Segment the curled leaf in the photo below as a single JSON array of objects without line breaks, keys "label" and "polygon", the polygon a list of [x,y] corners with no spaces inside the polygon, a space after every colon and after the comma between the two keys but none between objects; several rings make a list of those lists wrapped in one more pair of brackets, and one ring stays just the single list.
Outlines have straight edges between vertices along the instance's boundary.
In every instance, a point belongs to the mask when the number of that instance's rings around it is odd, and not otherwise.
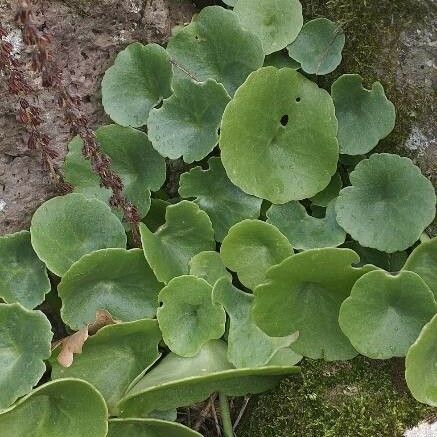
[{"label": "curled leaf", "polygon": [[78,354],[82,353],[82,348],[89,335],[88,332],[88,326],[85,327],[67,337],[61,341],[61,350],[57,358],[58,363],[62,366],[68,368],[73,364],[74,354]]}]

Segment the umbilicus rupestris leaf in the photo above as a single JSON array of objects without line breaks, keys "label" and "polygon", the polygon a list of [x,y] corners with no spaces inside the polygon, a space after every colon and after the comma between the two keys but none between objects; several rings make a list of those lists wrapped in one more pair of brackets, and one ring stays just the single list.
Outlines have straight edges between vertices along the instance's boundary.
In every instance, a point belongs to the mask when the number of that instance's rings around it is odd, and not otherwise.
[{"label": "umbilicus rupestris leaf", "polygon": [[418,336],[422,328],[437,311],[437,306],[432,293],[423,280],[415,273],[403,271],[396,276],[392,276],[384,271],[373,271],[364,275],[354,284],[350,296],[341,305],[339,316],[339,323],[342,330],[359,353],[374,359],[386,359],[405,356],[409,348]]},{"label": "umbilicus rupestris leaf", "polygon": [[374,154],[368,159],[361,161],[350,175],[351,186],[342,189],[336,202],[337,221],[341,227],[363,246],[373,248],[390,253],[403,250],[413,245],[419,238],[424,229],[431,223],[435,216],[436,208],[436,197],[433,185],[408,158],[382,153],[384,154]]},{"label": "umbilicus rupestris leaf", "polygon": [[131,419],[109,419],[109,426],[108,437],[156,437],[160,436],[165,437],[202,437],[202,435],[195,431],[181,424],[157,419],[146,419],[135,418]]},{"label": "umbilicus rupestris leaf", "polygon": [[118,218],[111,211],[109,206],[96,199],[88,199],[80,193],[72,193],[64,196],[52,198],[40,206],[33,215],[30,228],[32,245],[39,258],[44,261],[50,271],[59,276],[63,276],[73,263],[84,255],[99,249],[108,248],[125,248],[127,239],[123,226]]},{"label": "umbilicus rupestris leaf", "polygon": [[194,197],[196,202],[202,210],[206,211],[211,219],[214,228],[217,241],[222,241],[231,227],[242,220],[250,218],[259,218],[262,201],[263,200],[247,194],[230,181],[218,157],[213,157],[208,160],[209,170],[204,170],[200,167],[195,167],[188,172],[181,175],[179,192],[182,197]]},{"label": "umbilicus rupestris leaf", "polygon": [[172,68],[170,59],[165,49],[156,44],[143,45],[137,42],[128,46],[118,54],[113,65],[106,72],[102,81],[102,102],[105,110],[112,120],[123,126],[139,127],[146,124],[150,110],[165,98],[171,95]]},{"label": "umbilicus rupestris leaf", "polygon": [[30,234],[27,230],[12,234],[6,235],[0,237],[0,298],[7,303],[19,303],[30,310],[43,302],[46,294],[50,291],[51,287],[45,265],[36,255],[31,245]]},{"label": "umbilicus rupestris leaf", "polygon": [[253,73],[239,89],[225,110],[221,126],[220,145],[222,162],[231,181],[246,192],[277,204],[312,197],[325,188],[336,171],[338,158],[337,125],[332,99],[327,92],[299,73],[288,68],[278,70],[274,67],[264,67]]},{"label": "umbilicus rupestris leaf", "polygon": [[214,251],[204,251],[194,256],[189,262],[190,270],[190,275],[196,276],[205,280],[212,286],[220,279],[224,277],[229,279],[233,279],[231,273],[227,271],[222,259],[219,253]]},{"label": "umbilicus rupestris leaf", "polygon": [[213,302],[212,295],[212,286],[203,279],[188,275],[172,279],[161,291],[159,295],[159,301],[162,305],[158,308],[157,316],[164,340],[170,350],[180,356],[191,357],[197,354],[205,343],[211,340],[221,338],[225,331],[226,313],[220,304]]},{"label": "umbilicus rupestris leaf", "polygon": [[[36,385],[46,370],[44,361],[50,357],[52,335],[50,323],[43,313],[39,311],[28,310],[18,303],[13,304],[0,304],[0,410],[8,407],[20,397],[30,392],[32,387]],[[2,425],[2,419],[0,414],[0,423],[1,435],[7,431]],[[15,434],[15,436],[25,434]]]}]

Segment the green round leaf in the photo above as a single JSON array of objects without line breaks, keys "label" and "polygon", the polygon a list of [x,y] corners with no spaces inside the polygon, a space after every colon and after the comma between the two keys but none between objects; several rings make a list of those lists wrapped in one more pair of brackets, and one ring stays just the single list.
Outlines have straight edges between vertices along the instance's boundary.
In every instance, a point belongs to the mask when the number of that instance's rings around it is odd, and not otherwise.
[{"label": "green round leaf", "polygon": [[149,372],[134,386],[129,390],[119,404],[121,416],[135,417],[157,408],[170,409],[193,404],[204,400],[212,393],[218,391],[230,396],[242,396],[249,393],[258,393],[268,390],[276,385],[283,377],[300,372],[298,367],[289,366],[234,369],[226,357],[227,352],[226,343],[220,340],[213,340],[204,345],[197,356],[189,358],[180,357],[173,353],[168,354],[160,363]]},{"label": "green round leaf", "polygon": [[127,322],[141,319],[154,317],[158,304],[158,292],[162,287],[147,264],[141,249],[105,249],[96,251],[84,256],[71,266],[62,279],[58,287],[58,292],[62,302],[61,314],[63,321],[73,329],[78,330],[95,320],[97,310],[104,310],[108,311],[114,319]]},{"label": "green round leaf", "polygon": [[61,197],[56,197],[47,201],[37,209],[33,216],[31,224],[31,239],[32,245],[39,258],[44,261],[50,271],[59,276],[63,276],[73,263],[84,255],[99,249],[114,247],[126,247],[126,236],[123,226],[120,221],[111,211],[109,206],[96,199],[88,199],[81,194],[72,193]]},{"label": "green round leaf", "polygon": [[296,340],[297,336],[293,335],[285,337],[269,337],[257,326],[253,320],[251,309],[254,298],[252,294],[245,293],[234,287],[228,278],[222,278],[215,285],[213,291],[213,300],[223,305],[230,318],[228,338],[228,350],[227,355],[228,359],[236,368],[259,367],[267,364],[271,365],[270,361],[280,349],[288,347],[292,342]]},{"label": "green round leaf", "polygon": [[435,315],[429,323],[424,326],[419,336],[415,342],[410,348],[406,357],[406,370],[405,374],[408,387],[415,399],[422,402],[437,408],[437,350],[436,346],[437,342],[437,315]]},{"label": "green round leaf", "polygon": [[373,149],[381,139],[385,138],[393,129],[395,125],[396,114],[394,105],[386,98],[383,87],[379,82],[373,83],[371,90],[365,89],[362,84],[362,78],[355,74],[346,74],[337,79],[332,86],[331,92],[335,107],[336,116],[338,120],[338,139],[340,147],[340,153],[351,155],[358,155],[367,153]]},{"label": "green round leaf", "polygon": [[[0,410],[6,408],[20,397],[28,393],[38,382],[46,370],[44,360],[50,357],[52,335],[50,323],[42,312],[29,310],[18,304],[0,304]],[[2,419],[0,414],[0,426],[2,437],[5,430],[1,425]]]},{"label": "green round leaf", "polygon": [[332,178],[330,182],[326,188],[314,196],[309,199],[313,205],[315,205],[323,207],[327,207],[329,203],[333,200],[338,197],[339,192],[342,187],[342,180],[340,174],[336,173]]},{"label": "green round leaf", "polygon": [[259,37],[262,43],[264,52],[268,54],[275,52],[282,49],[295,40],[302,28],[303,23],[302,6],[298,0],[260,0],[255,2],[252,0],[239,0],[234,9],[238,16],[243,27],[251,31]]},{"label": "green round leaf", "polygon": [[418,167],[413,164],[410,159],[386,153],[382,154],[374,154],[368,159],[361,161],[350,175],[351,186],[342,189],[336,203],[337,221],[344,229],[348,233],[363,246],[373,248],[390,253],[403,250],[413,245],[419,238],[424,229],[431,223],[435,216],[436,197],[433,185],[421,173]]},{"label": "green round leaf", "polygon": [[51,287],[45,266],[36,255],[31,245],[30,234],[28,231],[22,231],[14,234],[6,235],[0,237],[0,298],[7,303],[19,303],[30,310],[43,302],[46,294],[50,291]]},{"label": "green round leaf", "polygon": [[166,223],[153,234],[144,224],[140,224],[141,239],[145,256],[159,281],[166,283],[173,278],[189,273],[189,262],[193,256],[201,252],[215,249],[215,244],[211,222],[207,214],[198,207],[194,202],[182,201],[176,204],[168,206],[166,210]]},{"label": "green round leaf", "polygon": [[303,205],[298,202],[292,202],[282,205],[272,205],[267,212],[268,222],[276,226],[288,239],[295,249],[304,250],[327,247],[337,247],[345,242],[346,234],[336,221],[335,201],[332,201],[326,210],[326,216],[323,218],[316,218],[308,215]]},{"label": "green round leaf", "polygon": [[290,243],[284,235],[274,226],[259,220],[245,220],[233,226],[223,241],[220,251],[221,256],[226,267],[237,273],[239,279],[244,286],[250,289],[254,289],[259,284],[265,281],[265,275],[268,269],[272,266],[278,264],[286,258],[293,254],[293,249]]},{"label": "green round leaf", "polygon": [[168,41],[167,50],[176,66],[174,73],[184,77],[188,76],[200,82],[213,79],[222,84],[230,95],[241,85],[250,73],[263,65],[264,57],[261,42],[257,36],[243,29],[236,14],[219,6],[213,6],[202,9],[190,24],[181,30]]},{"label": "green round leaf", "polygon": [[183,357],[191,357],[197,354],[205,343],[211,340],[221,338],[225,331],[226,314],[223,307],[212,300],[212,287],[203,279],[192,276],[181,276],[171,280],[161,291],[159,295],[159,301],[162,305],[157,312],[157,316],[164,340],[170,350]]},{"label": "green round leaf", "polygon": [[171,94],[172,67],[169,57],[165,49],[156,44],[149,44],[145,46],[137,42],[131,44],[118,54],[112,67],[107,70],[102,81],[102,102],[105,110],[112,120],[123,126],[139,127],[146,124],[151,109]]},{"label": "green round leaf", "polygon": [[93,385],[104,397],[112,416],[117,414],[116,405],[132,381],[159,358],[158,345],[161,339],[161,333],[156,320],[145,319],[133,322],[109,325],[102,328],[94,335],[88,338],[83,347],[82,353],[76,355],[72,365],[66,369],[54,361],[52,365],[52,379],[67,378],[78,378],[86,381]]},{"label": "green round leaf", "polygon": [[279,69],[284,68],[290,68],[294,70],[297,70],[301,68],[301,66],[298,62],[291,58],[286,54],[281,51],[280,52],[276,52],[269,55],[265,58],[264,66],[271,66],[275,67]]},{"label": "green round leaf", "polygon": [[164,200],[152,198],[151,201],[151,206],[146,216],[142,221],[153,233],[161,226],[165,223],[165,215],[167,206],[171,203]]},{"label": "green round leaf", "polygon": [[231,181],[245,192],[268,200],[273,203],[285,203],[291,200],[299,200],[313,196],[325,188],[336,171],[338,158],[338,146],[336,138],[337,126],[332,99],[327,92],[297,72],[287,68],[279,70],[273,67],[264,67],[253,73],[249,77],[236,93],[234,98],[225,109],[221,128],[220,143],[222,162]]},{"label": "green round leaf", "polygon": [[224,110],[230,98],[222,85],[211,79],[201,83],[185,78],[174,83],[174,94],[164,101],[162,107],[151,110],[148,122],[148,133],[154,147],[162,156],[174,159],[181,157],[188,163],[199,161],[209,154],[218,143],[218,130]]},{"label": "green round leaf", "polygon": [[432,293],[425,283],[417,274],[405,271],[396,276],[392,276],[384,271],[372,271],[361,277],[352,288],[351,295],[341,305],[339,316],[339,323],[342,330],[359,353],[374,359],[388,359],[394,357],[404,357],[411,345],[418,336],[423,326],[437,311],[437,306]]},{"label": "green round leaf", "polygon": [[[146,214],[150,206],[150,190],[158,190],[165,181],[166,173],[165,161],[153,148],[146,134],[136,129],[114,125],[107,125],[96,130],[96,137],[102,150],[111,159],[111,168],[121,179],[123,183],[123,193],[137,208],[142,217]],[[96,198],[108,203],[113,191],[101,186],[100,179],[92,169],[90,161],[85,159],[82,154],[83,142],[79,137],[75,137],[69,144],[69,150],[64,163],[64,172],[65,180],[73,186],[75,191],[81,193],[90,198]]]},{"label": "green round leaf", "polygon": [[190,275],[192,275],[205,280],[212,286],[220,279],[224,277],[232,280],[232,275],[226,269],[219,253],[214,251],[205,251],[196,255],[191,259],[189,264],[190,270]]},{"label": "green round leaf", "polygon": [[284,366],[295,365],[301,361],[303,357],[302,355],[298,354],[288,347],[289,348],[284,348],[277,351],[268,364],[270,366]]},{"label": "green round leaf", "polygon": [[175,423],[162,420],[152,419],[113,419],[109,420],[109,428],[108,437],[202,437],[202,435],[179,423]]},{"label": "green round leaf", "polygon": [[209,170],[204,170],[200,167],[195,167],[188,172],[181,175],[179,192],[182,197],[195,197],[195,202],[199,205],[201,209],[207,212],[213,224],[217,241],[222,241],[231,227],[242,220],[248,218],[259,218],[262,199],[247,194],[230,182],[222,165],[219,157],[213,157],[208,160]]},{"label": "green round leaf", "polygon": [[306,251],[290,257],[268,271],[266,277],[266,283],[260,285],[254,290],[255,297],[253,313],[255,321],[268,335],[283,336],[299,331],[299,337],[292,347],[297,352],[309,358],[318,359],[322,358],[328,361],[352,359],[357,353],[340,329],[338,322],[338,315],[341,303],[348,297],[354,283],[360,276],[375,268],[371,265],[360,268],[351,267],[360,259],[356,253],[349,249],[325,248]]},{"label": "green round leaf", "polygon": [[287,47],[290,56],[301,64],[302,68],[306,73],[320,75],[327,74],[335,70],[342,60],[342,52],[345,42],[345,36],[341,27],[337,24],[325,18],[320,18],[310,21],[305,24],[294,42]]},{"label": "green round leaf", "polygon": [[437,237],[426,242],[422,243],[414,249],[408,258],[403,268],[405,270],[417,273],[425,282],[434,294],[437,300]]},{"label": "green round leaf", "polygon": [[107,433],[107,409],[103,397],[94,387],[85,381],[74,379],[63,379],[49,382],[39,387],[21,399],[9,409],[0,414],[0,427],[2,437],[22,437],[26,436],[39,437],[105,437]]}]

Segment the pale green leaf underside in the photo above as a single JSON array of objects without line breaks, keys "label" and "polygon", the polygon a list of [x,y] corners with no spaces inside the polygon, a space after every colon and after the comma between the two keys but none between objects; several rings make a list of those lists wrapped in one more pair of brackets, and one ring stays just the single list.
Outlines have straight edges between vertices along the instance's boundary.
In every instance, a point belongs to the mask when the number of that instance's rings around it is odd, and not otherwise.
[{"label": "pale green leaf underside", "polygon": [[195,431],[179,423],[175,423],[156,419],[141,419],[136,418],[132,419],[109,419],[109,426],[108,437],[202,437],[202,435]]},{"label": "pale green leaf underside", "polygon": [[196,255],[191,259],[189,264],[190,270],[190,275],[192,275],[205,280],[212,286],[220,279],[224,277],[229,279],[233,279],[231,273],[227,271],[222,259],[219,253],[214,251],[205,251]]}]

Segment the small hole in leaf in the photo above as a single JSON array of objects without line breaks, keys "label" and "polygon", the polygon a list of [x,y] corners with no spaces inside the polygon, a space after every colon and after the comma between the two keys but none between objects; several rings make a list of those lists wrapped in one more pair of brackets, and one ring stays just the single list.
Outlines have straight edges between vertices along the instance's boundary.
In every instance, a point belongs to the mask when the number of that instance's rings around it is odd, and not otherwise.
[{"label": "small hole in leaf", "polygon": [[421,65],[420,68],[421,69],[423,70],[425,67],[424,65]]},{"label": "small hole in leaf", "polygon": [[217,131],[217,135],[220,135],[220,128],[218,128]]},{"label": "small hole in leaf", "polygon": [[300,96],[299,98],[298,96],[296,99],[296,103],[297,101],[299,103],[301,100]]},{"label": "small hole in leaf", "polygon": [[289,121],[288,115],[283,115],[280,121],[282,126],[286,126],[288,123],[288,119]]}]

